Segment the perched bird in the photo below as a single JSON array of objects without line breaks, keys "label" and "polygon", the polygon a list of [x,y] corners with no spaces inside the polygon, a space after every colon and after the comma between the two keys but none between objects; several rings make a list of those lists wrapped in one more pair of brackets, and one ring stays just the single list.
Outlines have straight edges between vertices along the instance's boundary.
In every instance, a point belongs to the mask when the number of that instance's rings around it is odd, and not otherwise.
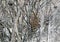
[{"label": "perched bird", "polygon": [[30,20],[31,30],[33,31],[39,27],[39,20],[36,13],[33,12],[30,18]]}]

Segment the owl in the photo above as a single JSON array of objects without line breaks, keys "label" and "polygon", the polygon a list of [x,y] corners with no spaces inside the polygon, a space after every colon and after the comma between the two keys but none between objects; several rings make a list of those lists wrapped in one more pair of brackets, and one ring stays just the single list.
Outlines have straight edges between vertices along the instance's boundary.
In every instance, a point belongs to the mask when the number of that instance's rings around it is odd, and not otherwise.
[{"label": "owl", "polygon": [[39,24],[39,20],[36,13],[33,12],[30,18],[30,20],[31,30],[33,31],[39,27],[40,25]]}]

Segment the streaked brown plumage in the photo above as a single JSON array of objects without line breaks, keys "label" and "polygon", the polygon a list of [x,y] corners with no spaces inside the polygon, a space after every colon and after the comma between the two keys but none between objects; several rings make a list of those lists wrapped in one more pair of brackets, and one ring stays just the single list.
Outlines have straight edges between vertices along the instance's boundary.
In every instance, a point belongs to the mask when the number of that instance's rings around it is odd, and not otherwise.
[{"label": "streaked brown plumage", "polygon": [[31,16],[30,21],[31,29],[33,32],[36,28],[37,30],[37,28],[39,25],[39,20],[36,13],[33,13]]}]

